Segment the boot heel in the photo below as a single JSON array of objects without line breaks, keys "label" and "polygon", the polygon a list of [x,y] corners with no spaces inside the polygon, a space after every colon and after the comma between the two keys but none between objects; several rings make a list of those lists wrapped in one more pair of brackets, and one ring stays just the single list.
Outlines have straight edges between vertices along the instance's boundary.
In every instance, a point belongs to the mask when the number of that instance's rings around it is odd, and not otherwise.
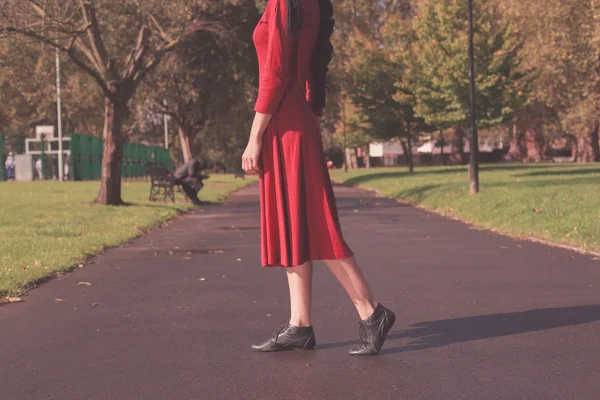
[{"label": "boot heel", "polygon": [[303,349],[304,350],[313,350],[316,344],[316,339],[314,335],[314,333],[307,341],[304,346]]}]

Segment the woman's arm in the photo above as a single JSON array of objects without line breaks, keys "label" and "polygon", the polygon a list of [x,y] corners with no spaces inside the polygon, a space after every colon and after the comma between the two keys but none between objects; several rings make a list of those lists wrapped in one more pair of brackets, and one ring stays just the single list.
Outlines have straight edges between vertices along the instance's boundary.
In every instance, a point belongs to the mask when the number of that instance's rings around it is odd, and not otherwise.
[{"label": "woman's arm", "polygon": [[256,111],[247,148],[242,158],[242,166],[245,172],[252,174],[259,173],[258,161],[262,147],[263,136],[273,116],[277,111],[281,103],[290,80],[290,64],[294,40],[293,35],[287,35],[285,30],[287,15],[286,0],[274,0],[269,2],[266,16],[268,28],[269,39],[266,59],[260,79],[258,97],[253,111]]},{"label": "woman's arm", "polygon": [[242,158],[242,167],[245,172],[249,174],[257,174],[261,171],[258,162],[262,148],[263,135],[272,118],[272,114],[264,114],[257,112],[254,119],[248,144]]}]

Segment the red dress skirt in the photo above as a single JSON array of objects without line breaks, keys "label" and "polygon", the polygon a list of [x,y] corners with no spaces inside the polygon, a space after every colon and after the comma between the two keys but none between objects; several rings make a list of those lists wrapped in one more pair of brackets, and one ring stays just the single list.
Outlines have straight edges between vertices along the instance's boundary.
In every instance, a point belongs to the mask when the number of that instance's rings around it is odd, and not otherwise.
[{"label": "red dress skirt", "polygon": [[308,261],[350,258],[354,254],[344,240],[339,221],[335,198],[324,155],[319,122],[310,104],[310,91],[309,66],[319,27],[319,7],[316,0],[302,0],[302,29],[293,35],[286,34],[286,0],[269,0],[266,10],[253,35],[259,61],[260,79],[258,99],[254,111],[274,115],[264,135],[261,157],[260,192],[261,204],[261,251],[262,265],[266,267],[290,267],[303,264]]}]

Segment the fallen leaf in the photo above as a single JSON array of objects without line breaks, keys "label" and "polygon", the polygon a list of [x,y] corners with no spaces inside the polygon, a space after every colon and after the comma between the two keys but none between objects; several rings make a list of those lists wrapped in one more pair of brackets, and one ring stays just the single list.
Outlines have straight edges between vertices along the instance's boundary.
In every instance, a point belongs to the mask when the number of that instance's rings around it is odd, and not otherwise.
[{"label": "fallen leaf", "polygon": [[91,283],[90,282],[82,281],[83,282],[79,282],[78,285],[92,286],[91,285]]},{"label": "fallen leaf", "polygon": [[17,297],[9,297],[8,300],[9,303],[16,303],[24,301],[21,298]]},{"label": "fallen leaf", "polygon": [[535,208],[531,210],[535,213],[541,213],[543,210],[543,208]]}]

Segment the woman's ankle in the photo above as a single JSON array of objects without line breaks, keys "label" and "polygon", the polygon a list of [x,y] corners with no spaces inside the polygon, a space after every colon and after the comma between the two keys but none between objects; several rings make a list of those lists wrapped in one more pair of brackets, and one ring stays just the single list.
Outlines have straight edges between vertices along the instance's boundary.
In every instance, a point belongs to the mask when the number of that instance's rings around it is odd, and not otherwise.
[{"label": "woman's ankle", "polygon": [[308,327],[312,326],[311,320],[309,318],[301,317],[291,317],[289,323],[290,325],[298,327]]},{"label": "woman's ankle", "polygon": [[378,303],[374,298],[369,300],[359,301],[355,301],[354,304],[359,314],[361,320],[364,320],[371,316],[374,313]]}]

